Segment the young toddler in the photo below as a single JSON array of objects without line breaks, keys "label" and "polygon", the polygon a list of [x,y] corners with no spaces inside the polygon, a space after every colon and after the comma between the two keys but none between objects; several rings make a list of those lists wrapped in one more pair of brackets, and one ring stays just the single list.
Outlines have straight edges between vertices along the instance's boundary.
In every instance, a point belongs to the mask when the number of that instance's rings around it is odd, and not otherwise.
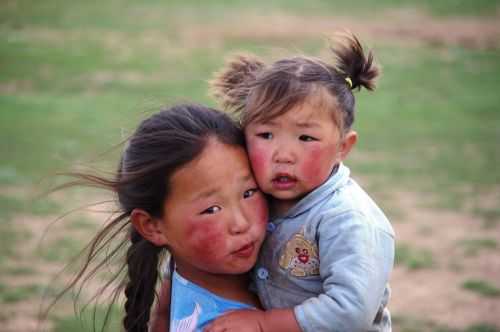
[{"label": "young toddler", "polygon": [[270,218],[267,228],[267,235],[254,270],[254,284],[265,311],[253,310],[237,310],[219,317],[205,331],[390,331],[391,323],[387,305],[390,292],[388,283],[394,260],[394,232],[386,216],[368,195],[350,176],[350,169],[342,163],[356,143],[358,135],[352,128],[355,112],[355,100],[353,92],[363,87],[373,91],[379,71],[370,52],[366,55],[358,39],[348,33],[332,51],[335,63],[331,64],[312,57],[300,56],[283,59],[267,65],[254,57],[240,56],[230,62],[212,83],[216,96],[220,98],[225,107],[237,111],[245,134],[249,158],[258,186],[267,195],[270,206]]}]

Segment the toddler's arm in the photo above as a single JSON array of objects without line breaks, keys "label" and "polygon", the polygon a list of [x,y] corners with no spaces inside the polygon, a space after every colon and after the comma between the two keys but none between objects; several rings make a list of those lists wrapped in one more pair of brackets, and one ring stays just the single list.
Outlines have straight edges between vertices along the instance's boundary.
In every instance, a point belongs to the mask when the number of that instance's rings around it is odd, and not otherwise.
[{"label": "toddler's arm", "polygon": [[241,332],[250,331],[354,331],[366,331],[372,329],[374,320],[380,308],[394,259],[394,235],[379,228],[362,215],[354,211],[337,216],[325,216],[319,226],[317,235],[320,259],[320,273],[323,284],[324,293],[309,299],[292,309],[274,309],[266,311],[248,310],[234,311],[215,320],[206,331],[215,332],[224,330]]},{"label": "toddler's arm", "polygon": [[341,214],[332,215],[324,214],[318,228],[317,233],[320,261],[320,275],[323,282],[323,293],[316,297],[307,300],[294,308],[296,318],[303,331],[365,331],[372,328],[374,320],[381,305],[392,268],[394,257],[394,239],[393,234],[377,225],[374,221],[355,211],[349,211]]}]

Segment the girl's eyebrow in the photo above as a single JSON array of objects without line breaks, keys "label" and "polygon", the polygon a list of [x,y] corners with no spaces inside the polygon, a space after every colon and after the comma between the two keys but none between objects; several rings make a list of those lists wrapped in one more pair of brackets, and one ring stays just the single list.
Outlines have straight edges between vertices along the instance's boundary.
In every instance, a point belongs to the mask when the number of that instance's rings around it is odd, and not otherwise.
[{"label": "girl's eyebrow", "polygon": [[193,197],[191,201],[195,201],[202,198],[207,198],[216,194],[219,192],[219,187],[213,187],[198,193]]},{"label": "girl's eyebrow", "polygon": [[[211,196],[215,195],[220,191],[221,187],[222,186],[217,186],[215,187],[211,187],[208,189],[200,192],[193,196],[191,200],[192,202],[198,200],[198,199],[207,198]],[[251,173],[246,173],[238,177],[238,181],[240,181],[243,183],[245,183],[253,179],[253,177]]]},{"label": "girl's eyebrow", "polygon": [[240,177],[240,180],[243,182],[247,182],[251,180],[252,180],[252,174],[248,173],[247,174]]}]

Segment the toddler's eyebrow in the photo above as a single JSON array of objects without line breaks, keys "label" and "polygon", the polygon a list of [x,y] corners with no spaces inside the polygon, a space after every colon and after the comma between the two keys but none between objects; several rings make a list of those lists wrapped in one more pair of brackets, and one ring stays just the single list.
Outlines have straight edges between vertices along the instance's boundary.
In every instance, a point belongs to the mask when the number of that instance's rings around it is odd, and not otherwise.
[{"label": "toddler's eyebrow", "polygon": [[258,123],[261,125],[276,126],[278,126],[278,123],[272,120],[267,120],[269,121],[262,121]]},{"label": "toddler's eyebrow", "polygon": [[320,125],[318,123],[314,122],[298,122],[294,124],[300,128],[309,128],[320,127]]}]

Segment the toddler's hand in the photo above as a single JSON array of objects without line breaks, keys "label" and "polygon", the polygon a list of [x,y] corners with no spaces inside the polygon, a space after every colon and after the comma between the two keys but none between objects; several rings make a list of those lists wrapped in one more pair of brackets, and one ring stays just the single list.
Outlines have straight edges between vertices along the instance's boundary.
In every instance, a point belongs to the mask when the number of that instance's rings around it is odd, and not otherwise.
[{"label": "toddler's hand", "polygon": [[253,332],[261,332],[263,331],[261,323],[264,318],[264,311],[258,310],[246,309],[244,310],[237,310],[231,311],[219,317],[212,322],[206,327],[205,326],[204,332],[220,332],[224,331]]}]

